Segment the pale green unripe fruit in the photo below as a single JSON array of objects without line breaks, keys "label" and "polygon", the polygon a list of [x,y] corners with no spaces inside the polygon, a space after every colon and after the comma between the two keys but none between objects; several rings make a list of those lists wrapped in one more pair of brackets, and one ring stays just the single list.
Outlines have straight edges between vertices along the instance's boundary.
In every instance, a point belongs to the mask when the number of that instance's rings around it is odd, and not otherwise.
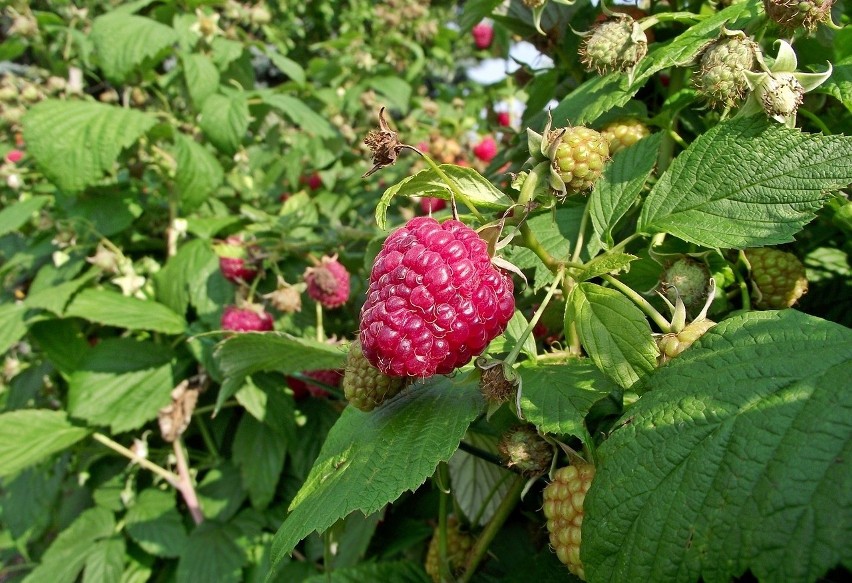
[{"label": "pale green unripe fruit", "polygon": [[756,51],[754,42],[743,36],[731,36],[721,38],[706,49],[700,61],[700,72],[697,78],[696,85],[697,89],[709,102],[712,107],[733,107],[739,103],[746,94],[748,86],[744,72],[751,70],[756,61]]}]

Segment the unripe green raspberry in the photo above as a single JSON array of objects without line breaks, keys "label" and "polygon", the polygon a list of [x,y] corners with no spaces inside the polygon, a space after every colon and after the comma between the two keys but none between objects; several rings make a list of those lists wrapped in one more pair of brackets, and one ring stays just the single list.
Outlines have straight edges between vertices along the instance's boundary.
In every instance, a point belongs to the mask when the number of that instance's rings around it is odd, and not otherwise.
[{"label": "unripe green raspberry", "polygon": [[555,473],[552,482],[543,489],[544,500],[543,509],[547,522],[551,545],[562,563],[566,564],[571,572],[581,579],[585,580],[584,568],[580,559],[581,529],[584,513],[584,500],[595,474],[595,468],[591,464],[579,463],[560,468]]},{"label": "unripe green raspberry", "polygon": [[697,90],[706,98],[712,107],[721,107],[726,108],[733,107],[739,103],[745,95],[748,89],[748,85],[744,72],[752,69],[756,60],[756,44],[744,35],[734,35],[721,38],[706,49],[700,61],[700,73],[696,81]]},{"label": "unripe green raspberry", "polygon": [[[473,539],[469,534],[461,532],[458,521],[455,517],[451,516],[447,518],[446,538],[447,542],[447,557],[451,571],[455,574],[461,571],[465,567],[467,556],[473,545]],[[436,527],[428,548],[425,563],[425,570],[435,583],[440,583],[441,579],[440,568],[439,528]]]},{"label": "unripe green raspberry", "polygon": [[600,24],[592,30],[583,43],[580,49],[581,62],[590,70],[596,71],[602,74],[617,71],[625,71],[630,69],[642,59],[647,52],[647,40],[643,31],[638,23],[629,16],[619,13],[612,18]]},{"label": "unripe green raspberry", "polygon": [[506,460],[509,467],[516,467],[523,474],[530,477],[541,475],[549,469],[553,456],[553,447],[541,437],[535,429],[529,426],[521,426],[512,429],[503,435],[498,444],[498,449]]},{"label": "unripe green raspberry", "polygon": [[767,16],[784,28],[790,30],[803,27],[812,32],[821,22],[827,22],[830,18],[833,0],[764,0],[764,5]]},{"label": "unripe green raspberry", "polygon": [[626,118],[611,122],[602,129],[601,133],[607,141],[609,148],[609,153],[613,155],[617,152],[631,146],[644,137],[648,136],[651,133],[647,126],[637,119],[630,118]]},{"label": "unripe green raspberry", "polygon": [[344,376],[342,383],[346,399],[354,406],[360,410],[366,412],[371,411],[388,399],[399,393],[405,385],[406,377],[391,377],[384,374],[369,363],[362,353],[360,340],[356,340],[350,344]]},{"label": "unripe green raspberry", "polygon": [[716,324],[714,321],[704,318],[692,322],[678,333],[664,334],[657,342],[660,353],[657,364],[661,365],[676,357],[688,348],[704,334]]},{"label": "unripe green raspberry", "polygon": [[772,248],[754,248],[744,252],[751,266],[751,277],[755,295],[757,307],[765,309],[780,309],[792,307],[807,291],[808,285],[805,268],[799,259],[793,254]]},{"label": "unripe green raspberry", "polygon": [[662,283],[668,300],[674,304],[679,295],[687,309],[691,311],[701,308],[705,302],[709,285],[710,275],[707,266],[703,263],[687,257],[682,257],[670,265],[664,272],[662,276]]},{"label": "unripe green raspberry", "polygon": [[564,183],[568,195],[577,193],[591,189],[602,174],[605,163],[609,156],[609,147],[606,139],[599,132],[583,126],[577,126],[566,129],[556,150],[552,164],[555,171]]}]

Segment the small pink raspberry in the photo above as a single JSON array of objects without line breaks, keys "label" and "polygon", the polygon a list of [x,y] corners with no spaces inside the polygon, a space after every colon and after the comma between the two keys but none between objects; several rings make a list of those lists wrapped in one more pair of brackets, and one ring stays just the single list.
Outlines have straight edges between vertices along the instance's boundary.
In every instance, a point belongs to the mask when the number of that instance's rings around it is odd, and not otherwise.
[{"label": "small pink raspberry", "polygon": [[473,148],[473,153],[476,158],[486,163],[488,163],[496,157],[498,150],[497,144],[493,137],[489,136],[486,136],[478,143]]},{"label": "small pink raspberry", "polygon": [[320,188],[323,184],[322,179],[317,172],[314,172],[308,176],[303,176],[301,179],[301,183],[306,185],[312,190],[316,190]]},{"label": "small pink raspberry", "polygon": [[14,149],[6,154],[6,159],[9,163],[16,164],[23,158],[24,154],[21,150]]},{"label": "small pink raspberry", "polygon": [[301,400],[308,396],[319,398],[327,397],[329,393],[322,385],[328,386],[336,388],[340,386],[343,376],[343,371],[336,369],[323,369],[301,372],[303,376],[308,377],[317,381],[322,384],[317,384],[292,377],[287,377],[287,384],[293,390],[295,400]]},{"label": "small pink raspberry", "polygon": [[272,331],[274,322],[270,314],[264,311],[261,306],[249,306],[242,308],[232,305],[225,307],[221,320],[221,328],[225,330],[239,332],[266,331]]},{"label": "small pink raspberry", "polygon": [[369,362],[387,375],[427,377],[437,374],[448,374],[482,352],[491,340],[502,333],[514,313],[513,284],[511,278],[492,266],[486,243],[471,228],[454,219],[440,224],[431,217],[416,217],[392,233],[385,242],[373,265],[366,300],[361,310],[360,338],[363,351]]},{"label": "small pink raspberry", "polygon": [[476,47],[481,50],[488,49],[491,45],[494,35],[494,31],[492,26],[484,22],[482,22],[474,26],[471,31]]},{"label": "small pink raspberry", "polygon": [[509,112],[498,112],[496,115],[496,121],[498,126],[505,127],[509,127],[511,123],[510,115]]},{"label": "small pink raspberry", "polygon": [[321,259],[321,264],[307,269],[304,278],[307,285],[307,292],[310,297],[321,304],[326,308],[331,309],[339,307],[347,302],[350,294],[350,275],[344,266],[338,262],[336,256],[330,257],[326,256]]},{"label": "small pink raspberry", "polygon": [[419,201],[420,207],[423,214],[428,214],[442,210],[446,207],[447,202],[443,199],[435,197],[422,197]]},{"label": "small pink raspberry", "polygon": [[544,500],[543,509],[547,522],[551,545],[560,561],[568,566],[569,571],[581,579],[585,580],[584,568],[580,559],[581,530],[584,514],[584,501],[595,474],[595,467],[585,463],[578,463],[558,469],[554,474],[553,481],[544,488],[543,494]]},{"label": "small pink raspberry", "polygon": [[223,243],[219,243],[215,245],[216,252],[219,256],[220,271],[225,278],[235,283],[244,283],[249,282],[257,276],[258,272],[251,257],[251,248],[246,245],[241,236],[235,235],[227,238]]}]

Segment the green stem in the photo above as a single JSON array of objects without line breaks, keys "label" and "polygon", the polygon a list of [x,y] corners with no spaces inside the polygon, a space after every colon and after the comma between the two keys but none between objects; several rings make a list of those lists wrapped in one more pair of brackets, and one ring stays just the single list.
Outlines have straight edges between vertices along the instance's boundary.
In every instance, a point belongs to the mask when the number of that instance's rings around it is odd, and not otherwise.
[{"label": "green stem", "polygon": [[460,583],[468,583],[472,578],[479,564],[486,554],[488,548],[517,504],[526,481],[522,476],[516,476],[512,485],[494,515],[476,541],[470,553],[465,572],[459,580]]},{"label": "green stem", "polygon": [[449,187],[454,197],[463,203],[474,215],[479,221],[483,223],[487,222],[484,217],[467,197],[460,190],[458,186],[435,162],[430,156],[414,148],[413,149],[417,152],[425,159],[427,163]]},{"label": "green stem", "polygon": [[[198,416],[198,410],[196,410],[196,416],[195,421],[206,447],[217,462],[221,459],[220,454],[211,433],[210,432],[206,422],[202,417]],[[211,406],[210,410],[212,411],[216,406]]]},{"label": "green stem", "polygon": [[443,489],[449,482],[449,472],[446,462],[441,462],[438,468],[442,488],[440,492],[439,503],[439,528],[438,532],[439,542],[439,572],[442,581],[452,581],[452,575],[448,560],[447,531],[447,525],[448,503],[450,494]]},{"label": "green stem", "polygon": [[553,272],[559,269],[560,263],[550,255],[548,251],[543,247],[529,227],[528,223],[524,222],[519,225],[519,229],[522,240],[522,245],[532,251],[544,264],[547,268]]},{"label": "green stem", "polygon": [[144,458],[137,456],[134,452],[102,434],[97,432],[91,436],[97,441],[134,462],[165,479],[168,483],[177,489],[179,489],[180,480],[178,476],[156,464]]},{"label": "green stem", "polygon": [[797,112],[802,115],[812,122],[816,126],[817,126],[824,135],[832,135],[832,131],[816,114],[806,109],[800,107]]},{"label": "green stem", "polygon": [[707,18],[710,14],[704,15],[687,12],[663,12],[643,19],[640,25],[643,31],[661,22],[699,22]]},{"label": "green stem", "polygon": [[609,251],[609,253],[614,253],[619,252],[631,242],[642,236],[638,233],[634,233],[620,242],[613,246]]},{"label": "green stem", "polygon": [[549,172],[549,162],[541,162],[530,171],[526,177],[519,193],[518,202],[519,205],[525,206],[532,200],[535,189],[543,173]]},{"label": "green stem", "polygon": [[590,214],[590,206],[587,200],[579,226],[577,238],[574,244],[574,251],[571,260],[572,263],[578,263],[580,259],[585,237],[585,232]]},{"label": "green stem", "polygon": [[559,286],[565,273],[564,268],[558,271],[547,293],[541,304],[516,342],[512,350],[504,361],[505,365],[511,366],[515,361],[519,355],[525,341],[538,322],[556,290]]},{"label": "green stem", "polygon": [[316,324],[317,328],[316,332],[317,342],[325,342],[325,337],[323,325],[323,308],[321,302],[316,302]]},{"label": "green stem", "polygon": [[671,332],[671,325],[647,300],[628,286],[610,275],[603,275],[602,278],[629,298],[650,318],[651,318],[662,332],[667,333]]},{"label": "green stem", "polygon": [[[742,302],[742,309],[746,311],[751,311],[751,306],[750,293],[748,285],[739,269],[734,269],[734,274],[741,292]],[[743,250],[739,250],[738,263],[742,264],[747,270],[750,269],[750,264]]]}]

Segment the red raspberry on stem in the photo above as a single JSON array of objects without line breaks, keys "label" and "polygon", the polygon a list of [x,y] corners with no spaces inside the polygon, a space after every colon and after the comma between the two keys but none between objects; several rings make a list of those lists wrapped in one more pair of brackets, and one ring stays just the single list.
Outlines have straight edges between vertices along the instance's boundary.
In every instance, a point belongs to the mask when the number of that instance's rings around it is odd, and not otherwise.
[{"label": "red raspberry on stem", "polygon": [[497,144],[493,137],[489,136],[486,136],[477,144],[473,148],[473,153],[476,158],[484,162],[488,163],[496,157],[498,150]]},{"label": "red raspberry on stem", "polygon": [[258,270],[252,263],[249,251],[241,236],[229,236],[224,242],[216,245],[216,251],[219,256],[219,264],[221,273],[225,278],[234,283],[249,282],[257,276]]},{"label": "red raspberry on stem", "polygon": [[350,292],[350,275],[344,266],[336,260],[336,256],[330,257],[326,256],[322,258],[320,266],[309,268],[306,272],[304,278],[307,285],[307,292],[310,297],[321,304],[326,308],[331,309],[341,306],[348,300]]},{"label": "red raspberry on stem", "polygon": [[266,312],[261,306],[249,306],[241,308],[234,305],[230,305],[225,307],[221,320],[221,328],[225,330],[238,332],[269,331],[273,329],[273,320],[270,314]]},{"label": "red raspberry on stem", "polygon": [[510,126],[511,121],[509,112],[498,112],[496,115],[496,119],[497,125],[504,127]]},{"label": "red raspberry on stem", "polygon": [[488,49],[493,41],[494,35],[493,27],[487,23],[481,22],[473,27],[471,32],[474,39],[474,42],[477,48],[481,50]]},{"label": "red raspberry on stem", "polygon": [[6,154],[6,159],[9,163],[16,164],[22,159],[24,155],[21,150],[14,149]]},{"label": "red raspberry on stem", "polygon": [[364,355],[371,364],[387,375],[424,377],[449,373],[481,353],[492,339],[503,332],[514,312],[513,281],[492,265],[485,242],[471,228],[454,219],[440,224],[431,217],[416,217],[390,235],[376,258],[372,269],[366,301],[361,310],[360,339]]},{"label": "red raspberry on stem", "polygon": [[[299,400],[309,396],[319,398],[328,397],[328,392],[320,385],[292,377],[287,377],[287,385],[293,390],[295,399]],[[316,380],[325,385],[333,387],[339,387],[343,377],[343,371],[336,369],[321,369],[323,370],[302,371],[302,375]]]}]

